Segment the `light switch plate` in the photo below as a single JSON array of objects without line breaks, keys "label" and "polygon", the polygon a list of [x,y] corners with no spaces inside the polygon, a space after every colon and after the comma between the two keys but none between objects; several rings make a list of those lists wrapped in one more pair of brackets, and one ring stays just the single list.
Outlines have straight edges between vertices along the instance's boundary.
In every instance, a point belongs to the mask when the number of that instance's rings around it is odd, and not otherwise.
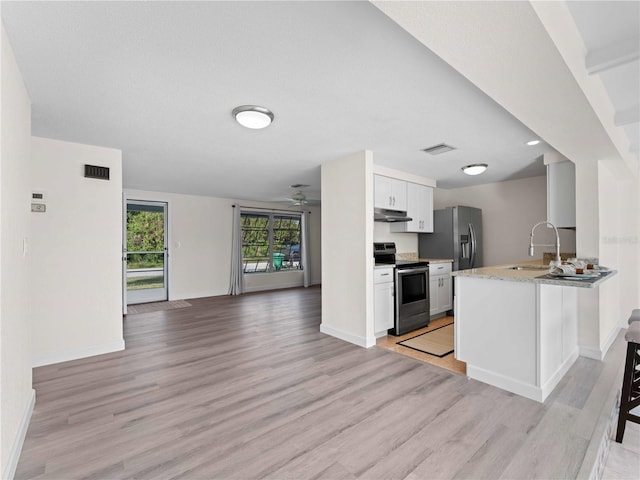
[{"label": "light switch plate", "polygon": [[31,211],[33,212],[37,212],[41,213],[46,212],[46,205],[44,204],[31,203]]}]

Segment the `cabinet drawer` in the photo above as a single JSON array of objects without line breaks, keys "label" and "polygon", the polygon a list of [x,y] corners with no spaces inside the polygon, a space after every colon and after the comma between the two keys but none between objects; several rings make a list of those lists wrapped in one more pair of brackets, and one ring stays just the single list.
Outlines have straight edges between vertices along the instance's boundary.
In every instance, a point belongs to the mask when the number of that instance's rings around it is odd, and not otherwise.
[{"label": "cabinet drawer", "polygon": [[393,272],[393,267],[386,268],[378,268],[374,269],[374,284],[385,283],[394,281]]},{"label": "cabinet drawer", "polygon": [[452,263],[449,262],[445,263],[429,263],[429,272],[430,276],[440,275],[444,274],[451,273],[452,269]]}]

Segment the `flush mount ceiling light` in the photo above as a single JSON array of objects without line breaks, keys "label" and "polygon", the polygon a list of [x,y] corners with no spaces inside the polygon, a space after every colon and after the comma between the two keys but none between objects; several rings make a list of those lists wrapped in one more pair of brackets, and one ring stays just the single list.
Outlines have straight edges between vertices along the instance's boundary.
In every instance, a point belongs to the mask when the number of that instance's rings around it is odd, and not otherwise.
[{"label": "flush mount ceiling light", "polygon": [[232,112],[233,115],[240,125],[252,129],[261,129],[269,126],[274,119],[274,114],[266,108],[252,105],[245,105],[234,108]]},{"label": "flush mount ceiling light", "polygon": [[528,141],[527,140],[526,145],[531,146],[532,146],[536,145],[540,143],[540,140],[536,140],[538,139],[534,140]]},{"label": "flush mount ceiling light", "polygon": [[465,174],[470,175],[477,175],[481,174],[487,169],[488,165],[483,163],[481,164],[476,164],[468,165],[464,167],[462,167],[462,170]]}]

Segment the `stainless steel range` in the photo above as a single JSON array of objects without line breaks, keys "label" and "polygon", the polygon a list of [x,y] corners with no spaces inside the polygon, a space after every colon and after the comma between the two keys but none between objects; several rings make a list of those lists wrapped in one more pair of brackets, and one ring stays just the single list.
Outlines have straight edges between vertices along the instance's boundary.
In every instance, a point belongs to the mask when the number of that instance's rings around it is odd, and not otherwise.
[{"label": "stainless steel range", "polygon": [[429,266],[428,262],[396,260],[396,248],[394,242],[386,242],[382,243],[374,243],[374,257],[376,265],[394,265],[395,297],[394,328],[389,330],[390,334],[398,336],[428,325],[430,320],[429,275]]}]

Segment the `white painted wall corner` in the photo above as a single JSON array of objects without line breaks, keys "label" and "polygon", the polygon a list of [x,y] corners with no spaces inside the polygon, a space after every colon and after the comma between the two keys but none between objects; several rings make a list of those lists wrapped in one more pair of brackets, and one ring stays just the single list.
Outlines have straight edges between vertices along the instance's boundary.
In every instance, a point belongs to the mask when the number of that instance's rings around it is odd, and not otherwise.
[{"label": "white painted wall corner", "polygon": [[2,473],[2,479],[13,479],[15,475],[16,470],[28,428],[35,404],[36,398],[36,394],[34,389],[32,389],[21,419],[19,429],[13,443],[5,469]]},{"label": "white painted wall corner", "polygon": [[361,347],[368,348],[375,346],[376,342],[375,336],[370,338],[354,335],[350,333],[322,324],[320,326],[320,332],[334,337],[339,339],[356,345]]},{"label": "white painted wall corner", "polygon": [[75,350],[70,350],[33,356],[33,368],[37,367],[74,360],[124,350],[125,348],[125,343],[123,338],[112,342]]}]

